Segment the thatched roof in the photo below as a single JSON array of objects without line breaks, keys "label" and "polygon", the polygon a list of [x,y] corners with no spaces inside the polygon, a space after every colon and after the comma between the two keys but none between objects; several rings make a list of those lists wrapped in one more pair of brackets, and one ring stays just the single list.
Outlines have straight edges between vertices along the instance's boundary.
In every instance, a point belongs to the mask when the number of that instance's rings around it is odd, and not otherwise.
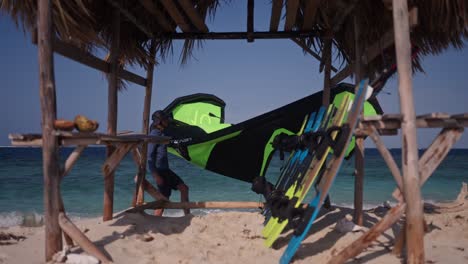
[{"label": "thatched roof", "polygon": [[[131,1],[107,0],[98,1],[86,0],[71,0],[67,1],[53,0],[53,18],[57,37],[90,51],[97,47],[109,49],[112,41],[113,32],[112,28],[113,10],[119,6],[121,11],[120,34],[121,60],[131,64],[137,64],[145,67],[149,59],[149,43],[152,38],[156,39],[158,60],[172,54],[172,40],[161,36],[169,32],[207,32],[202,25],[209,15],[214,15],[217,8],[222,8],[226,1],[210,0],[183,0],[175,1],[135,0]],[[286,9],[286,15],[280,18],[287,21],[285,31],[307,31],[317,33],[305,40],[308,46],[320,54],[326,36],[332,36],[334,45],[337,49],[341,62],[348,63],[354,61],[355,54],[354,17],[356,15],[360,32],[359,42],[365,49],[374,45],[388,32],[392,30],[392,21],[391,0],[344,0],[310,1],[286,0],[284,1],[272,1],[272,15],[275,10],[275,3],[283,2],[282,8]],[[412,32],[412,44],[418,46],[422,54],[437,54],[451,45],[460,49],[468,36],[468,0],[409,0],[409,9],[416,7],[418,21]],[[0,0],[0,9],[11,15],[15,22],[27,31],[33,31],[36,25],[37,0]],[[378,71],[383,65],[394,57],[394,49],[387,47],[387,51],[380,50],[380,56],[369,62],[368,75]],[[187,58],[195,45],[193,40],[186,40],[183,51],[183,62]],[[419,69],[419,65],[416,59],[415,68]],[[313,3],[319,3],[316,7]]]}]

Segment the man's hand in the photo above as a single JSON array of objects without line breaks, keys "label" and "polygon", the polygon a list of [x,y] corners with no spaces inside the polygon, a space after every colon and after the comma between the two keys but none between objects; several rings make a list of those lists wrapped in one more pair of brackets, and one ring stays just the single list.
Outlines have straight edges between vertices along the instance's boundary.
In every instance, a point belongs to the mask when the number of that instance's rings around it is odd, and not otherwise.
[{"label": "man's hand", "polygon": [[153,172],[152,174],[154,179],[155,179],[157,185],[164,185],[164,180],[157,172]]}]

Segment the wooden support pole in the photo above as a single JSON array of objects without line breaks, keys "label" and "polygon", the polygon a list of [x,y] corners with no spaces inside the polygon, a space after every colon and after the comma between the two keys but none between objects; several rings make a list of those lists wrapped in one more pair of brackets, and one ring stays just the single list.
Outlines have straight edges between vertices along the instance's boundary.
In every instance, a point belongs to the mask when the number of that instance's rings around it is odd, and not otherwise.
[{"label": "wooden support pole", "polygon": [[[107,133],[110,135],[116,135],[118,110],[118,83],[119,81],[117,73],[119,66],[120,40],[120,11],[116,8],[114,8],[113,13],[113,24],[112,22],[113,36],[110,54],[110,63],[111,65],[108,89],[108,112]],[[112,220],[113,210],[114,179],[113,172],[108,174],[104,174],[104,183],[105,187],[104,196],[103,221]],[[107,157],[110,157],[114,151],[114,147],[108,144],[107,151]]]},{"label": "wooden support pole", "polygon": [[331,78],[331,71],[332,49],[332,41],[331,36],[325,39],[323,54],[322,58],[324,62],[325,67],[324,70],[324,87],[322,99],[322,104],[324,107],[328,107],[330,103]]},{"label": "wooden support pole", "polygon": [[389,168],[397,184],[398,190],[402,190],[403,186],[403,182],[400,170],[389,150],[386,148],[383,142],[375,129],[376,128],[372,128],[372,132],[369,135],[373,141],[384,160]]},{"label": "wooden support pole", "polygon": [[403,187],[405,200],[407,204],[406,213],[407,262],[408,264],[419,263],[424,263],[424,247],[423,206],[421,198],[419,169],[418,162],[418,152],[414,104],[412,85],[412,69],[411,50],[408,15],[408,8],[406,0],[393,0],[393,19],[395,35],[395,43],[399,81],[400,107],[403,115],[402,130],[402,157]]},{"label": "wooden support pole", "polygon": [[259,202],[230,201],[228,202],[213,201],[199,202],[170,202],[162,200],[146,203],[140,206],[128,210],[125,212],[138,212],[143,211],[149,209],[195,209],[200,208],[223,209],[254,209],[263,208],[264,204]]},{"label": "wooden support pole", "polygon": [[[309,48],[302,40],[293,38],[291,40],[297,44],[299,46],[306,52],[310,54],[312,57],[316,58],[319,62],[324,63],[323,59],[316,53]],[[333,72],[337,72],[337,69],[331,65],[331,69]],[[332,87],[334,86],[332,85],[331,85]]]},{"label": "wooden support pole", "polygon": [[366,248],[378,237],[386,230],[392,226],[403,214],[405,210],[406,205],[405,203],[401,203],[389,210],[383,219],[376,224],[362,236],[349,245],[338,254],[331,259],[327,264],[340,264],[345,263],[349,259],[353,258],[356,256]]},{"label": "wooden support pole", "polygon": [[112,261],[93,244],[68,218],[64,213],[60,213],[58,217],[58,221],[62,230],[72,238],[84,251],[100,260],[103,263],[112,263]]},{"label": "wooden support pole", "polygon": [[105,175],[112,175],[117,167],[120,163],[121,161],[130,150],[136,146],[136,144],[134,143],[121,143],[114,151],[111,156],[108,157],[104,163],[102,168],[104,176]]},{"label": "wooden support pole", "polygon": [[80,156],[82,152],[87,146],[85,145],[78,145],[69,156],[65,162],[65,165],[62,171],[60,180],[64,180],[63,179],[71,170],[73,166],[76,162]]},{"label": "wooden support pole", "polygon": [[54,132],[54,123],[57,113],[53,55],[52,46],[53,29],[52,12],[52,4],[50,0],[38,1],[38,14],[37,18],[38,30],[38,53],[39,73],[40,97],[42,118],[43,150],[42,148],[43,162],[44,196],[45,243],[45,262],[51,260],[53,255],[62,249],[62,240],[60,227],[58,222],[58,218],[60,207],[60,176],[59,157],[58,140]]},{"label": "wooden support pole", "polygon": [[291,31],[293,27],[294,23],[295,24],[299,6],[299,0],[288,0],[286,4],[286,18],[284,28],[285,31]]},{"label": "wooden support pole", "polygon": [[248,0],[247,21],[247,41],[250,42],[254,42],[253,34],[252,34],[254,30],[254,0]]},{"label": "wooden support pole", "polygon": [[[153,85],[153,81],[154,69],[155,61],[152,61],[148,66],[146,79],[148,80],[145,92],[144,105],[142,127],[142,133],[148,135],[150,131],[149,124],[149,119],[151,107],[151,101]],[[139,166],[136,187],[134,198],[131,205],[135,206],[144,202],[144,189],[142,185],[142,180],[144,180],[146,175],[147,151],[148,147],[148,143],[143,143],[141,147],[141,154],[138,166]],[[152,60],[155,60],[156,51],[156,41],[153,39],[150,48],[150,55]]]},{"label": "wooden support pole", "polygon": [[277,32],[278,30],[279,23],[283,6],[283,0],[273,0],[272,3],[272,9],[271,13],[270,28],[269,26],[270,32]]},{"label": "wooden support pole", "polygon": [[[355,137],[356,140],[355,145],[355,154],[354,193],[354,212],[353,221],[358,225],[363,226],[363,196],[364,174],[364,165],[365,167],[364,158],[365,153],[364,144],[364,138],[360,137]],[[354,19],[354,33],[355,55],[355,60],[354,64],[355,68],[355,80],[356,90],[363,75],[362,71],[361,54],[362,46],[360,42],[360,30],[358,20],[358,15],[355,15],[353,21]]]},{"label": "wooden support pole", "polygon": [[302,30],[306,31],[308,30],[312,30],[315,24],[315,18],[318,8],[320,4],[321,0],[308,0],[310,1],[306,1],[305,9],[303,17],[304,17],[303,21]]}]

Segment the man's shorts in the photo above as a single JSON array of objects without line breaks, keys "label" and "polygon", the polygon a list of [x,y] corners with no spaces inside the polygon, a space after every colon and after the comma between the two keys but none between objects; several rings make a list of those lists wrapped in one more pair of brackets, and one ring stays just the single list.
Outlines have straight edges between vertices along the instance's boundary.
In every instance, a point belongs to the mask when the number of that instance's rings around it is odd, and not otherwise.
[{"label": "man's shorts", "polygon": [[172,190],[177,190],[177,186],[181,184],[184,184],[184,182],[176,173],[169,169],[165,170],[157,170],[158,174],[162,177],[164,182],[163,185],[157,185],[157,186],[159,190],[165,197],[169,198]]}]

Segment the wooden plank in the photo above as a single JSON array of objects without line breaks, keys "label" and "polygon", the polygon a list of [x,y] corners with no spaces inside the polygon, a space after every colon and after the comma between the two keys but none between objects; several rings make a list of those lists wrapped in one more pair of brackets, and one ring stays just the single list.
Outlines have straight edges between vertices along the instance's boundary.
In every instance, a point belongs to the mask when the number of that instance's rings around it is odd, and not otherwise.
[{"label": "wooden plank", "polygon": [[313,30],[313,28],[315,24],[315,19],[316,13],[319,7],[321,0],[308,0],[310,1],[306,1],[305,10],[304,10],[302,30],[305,31]]},{"label": "wooden plank", "polygon": [[423,204],[421,198],[419,166],[418,165],[418,149],[416,127],[412,82],[412,72],[411,49],[408,16],[407,0],[393,0],[393,21],[395,33],[395,44],[399,85],[400,105],[401,113],[403,114],[402,131],[402,164],[404,191],[405,200],[407,204],[406,213],[406,219],[407,263],[424,263],[424,249]]},{"label": "wooden plank", "polygon": [[[108,85],[108,91],[107,134],[114,136],[116,135],[118,110],[118,86],[119,80],[117,75],[118,71],[118,64],[120,53],[120,11],[115,7],[113,11],[112,29],[113,33],[110,51],[110,69]],[[113,170],[108,173],[105,173],[104,182],[103,221],[111,220],[113,213],[114,176]],[[113,156],[114,148],[112,145],[108,145],[106,151],[106,155],[108,158]],[[106,168],[105,164],[103,168]]]},{"label": "wooden plank", "polygon": [[[167,200],[167,198],[163,195],[149,182],[145,179],[143,179],[142,184],[143,187],[146,192],[155,199],[158,200]],[[139,204],[140,205],[144,203]]]},{"label": "wooden plank", "polygon": [[60,199],[60,177],[59,156],[58,141],[56,137],[53,133],[54,129],[54,123],[57,114],[53,56],[52,41],[53,37],[52,4],[50,0],[38,1],[38,18],[37,22],[38,32],[38,54],[39,76],[40,99],[43,142],[42,156],[43,158],[43,172],[44,182],[43,186],[45,235],[45,262],[51,260],[54,254],[62,249],[62,233],[58,222],[58,218],[60,207],[59,203]]},{"label": "wooden plank", "polygon": [[[365,167],[364,156],[365,152],[364,145],[364,138],[356,138],[355,149],[355,157],[354,190],[354,213],[353,220],[355,224],[362,226],[363,224],[363,209],[364,175],[364,165]],[[360,29],[358,26],[358,15],[355,15],[353,21],[354,19],[354,31],[355,57],[358,58],[361,56],[361,46],[359,41],[360,37]],[[356,86],[355,94],[359,86],[362,76],[363,65],[359,61],[355,63],[355,88]],[[363,116],[365,114],[360,114]]]},{"label": "wooden plank", "polygon": [[253,34],[254,30],[254,0],[248,0],[247,17],[247,41],[250,42],[254,42]]},{"label": "wooden plank", "polygon": [[78,229],[70,220],[64,213],[60,213],[58,217],[58,221],[63,231],[67,234],[87,253],[97,258],[103,263],[112,263],[112,260],[110,259],[103,253]]},{"label": "wooden plank", "polygon": [[145,24],[140,23],[136,17],[126,8],[124,8],[121,4],[120,0],[108,0],[106,1],[110,4],[117,10],[125,16],[127,20],[134,24],[137,28],[147,36],[150,38],[154,38],[155,37],[152,30],[148,29]]},{"label": "wooden plank", "polygon": [[349,245],[345,248],[328,262],[328,264],[340,264],[344,263],[348,260],[354,258],[366,248],[384,232],[389,228],[397,221],[399,220],[405,211],[406,207],[406,203],[400,203],[387,212],[384,218],[383,218],[362,236]]},{"label": "wooden plank", "polygon": [[353,64],[349,64],[339,72],[332,77],[331,80],[331,86],[334,87],[343,80],[345,79],[352,74],[354,65]]},{"label": "wooden plank", "polygon": [[447,119],[451,116],[449,114],[445,113],[437,112],[433,112],[435,113],[430,113],[416,116],[416,119]]},{"label": "wooden plank", "polygon": [[206,25],[204,20],[198,11],[194,8],[193,1],[191,0],[178,0],[178,1],[180,5],[183,9],[185,13],[190,19],[193,25],[201,32],[207,32],[209,31],[207,26]]},{"label": "wooden plank", "polygon": [[265,204],[258,202],[230,201],[226,201],[222,202],[221,201],[187,202],[169,202],[161,200],[152,202],[146,203],[140,206],[127,210],[127,212],[137,212],[149,209],[194,209],[198,208],[221,209],[254,209],[263,208]]},{"label": "wooden plank", "polygon": [[105,177],[109,177],[115,170],[120,163],[121,161],[130,150],[136,146],[135,144],[129,143],[121,143],[115,150],[106,160],[103,165],[102,170]]},{"label": "wooden plank", "polygon": [[[316,53],[309,48],[302,40],[293,38],[291,40],[297,44],[299,46],[305,51],[315,58],[320,62],[322,63],[323,61],[322,57],[321,57]],[[337,72],[337,69],[331,65],[331,70],[335,72]],[[333,85],[332,86],[333,88]]]},{"label": "wooden plank", "polygon": [[270,25],[269,30],[272,32],[277,32],[278,30],[282,10],[283,6],[283,0],[273,0],[272,3],[272,9],[271,14]]},{"label": "wooden plank", "polygon": [[403,186],[403,182],[400,170],[389,150],[386,148],[384,142],[383,142],[375,129],[376,128],[372,128],[372,133],[369,134],[369,135],[373,141],[381,155],[385,161],[391,172],[397,184],[399,190],[402,190]]},{"label": "wooden plank", "polygon": [[156,6],[153,2],[152,0],[139,0],[141,4],[145,7],[147,11],[148,11],[155,16],[154,17],[159,25],[163,28],[163,30],[167,32],[171,32],[174,31],[174,26],[169,22],[164,13],[161,12]]},{"label": "wooden plank", "polygon": [[[153,85],[154,67],[154,63],[149,63],[147,71],[147,80],[148,80],[145,92],[142,127],[142,134],[148,135],[150,131],[150,125],[149,120],[151,105],[151,101]],[[142,143],[142,152],[140,160],[137,178],[136,188],[134,198],[131,204],[134,206],[138,204],[142,204],[144,201],[144,189],[142,185],[142,181],[146,176],[147,145],[147,143]],[[151,59],[156,60],[156,47],[157,45],[156,40],[152,40],[150,48],[150,53]]]},{"label": "wooden plank", "polygon": [[324,72],[324,87],[322,97],[322,106],[326,107],[327,108],[330,103],[331,77],[331,69],[332,49],[332,45],[331,38],[329,38],[325,39],[323,54],[323,58],[325,67]]},{"label": "wooden plank", "polygon": [[61,177],[60,181],[61,180],[70,172],[73,166],[76,162],[80,156],[82,152],[87,146],[88,145],[78,145],[69,156],[65,162],[65,165],[63,171],[62,169]]},{"label": "wooden plank", "polygon": [[[241,32],[210,32],[206,33],[194,32],[187,32],[161,33],[156,36],[161,39],[175,40],[182,39],[205,39],[218,40],[239,39],[243,39],[245,40],[249,37],[246,31]],[[256,39],[279,39],[302,38],[308,38],[313,37],[320,36],[320,32],[310,31],[283,31],[279,32],[261,31],[254,31],[251,35]]]},{"label": "wooden plank", "polygon": [[[54,51],[59,54],[70,59],[90,67],[96,69],[105,73],[110,73],[110,63],[107,62],[91,54],[86,52],[75,46],[57,39],[55,39],[53,43]],[[146,85],[146,79],[138,75],[123,69],[119,67],[118,73],[121,78],[139,85],[144,86]]]},{"label": "wooden plank", "polygon": [[191,25],[186,22],[184,17],[177,7],[174,1],[170,0],[160,0],[161,3],[169,14],[183,32],[191,32]]},{"label": "wooden plank", "polygon": [[289,0],[287,1],[286,10],[286,19],[284,29],[286,31],[291,31],[293,27],[294,23],[295,24],[299,6],[299,0]]},{"label": "wooden plank", "polygon": [[393,120],[402,121],[403,119],[403,115],[401,114],[385,114],[382,116],[382,120]]}]

